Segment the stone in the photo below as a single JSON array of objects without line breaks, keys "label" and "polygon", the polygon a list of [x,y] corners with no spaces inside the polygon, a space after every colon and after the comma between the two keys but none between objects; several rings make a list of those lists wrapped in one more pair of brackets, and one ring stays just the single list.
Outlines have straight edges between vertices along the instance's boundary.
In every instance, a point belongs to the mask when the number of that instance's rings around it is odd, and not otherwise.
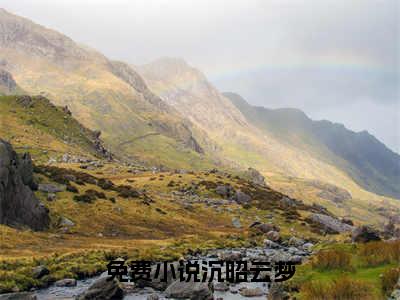
[{"label": "stone", "polygon": [[302,247],[303,250],[306,251],[311,252],[313,247],[314,247],[314,244],[312,243],[305,243]]},{"label": "stone", "polygon": [[271,231],[275,231],[279,232],[280,230],[281,229],[277,226],[272,224],[263,223],[265,224],[260,224],[262,225],[255,226],[255,228],[264,233],[267,233]]},{"label": "stone", "polygon": [[146,297],[148,298],[145,299],[150,300],[159,300],[159,296],[156,294],[152,294]]},{"label": "stone", "polygon": [[33,294],[35,293],[27,292],[16,292],[18,293],[14,293],[0,294],[0,300],[37,300],[37,297]]},{"label": "stone", "polygon": [[274,249],[280,248],[280,245],[268,239],[266,239],[265,238],[264,243],[265,248],[269,248]]},{"label": "stone", "polygon": [[32,168],[32,163],[28,154],[21,157],[17,155],[10,144],[0,139],[0,224],[19,227],[20,226],[26,226],[34,230],[43,230],[48,228],[50,221],[48,209],[38,200],[32,190],[34,186]]},{"label": "stone", "polygon": [[77,297],[77,300],[94,300],[107,299],[118,300],[123,299],[123,291],[118,282],[115,278],[111,280],[107,277],[103,277],[98,279],[83,293]]},{"label": "stone", "polygon": [[255,169],[250,167],[247,171],[246,174],[250,179],[250,181],[257,185],[266,186],[265,178],[259,171]]},{"label": "stone", "polygon": [[316,224],[318,226],[323,230],[328,233],[333,234],[342,233],[348,231],[352,231],[354,227],[344,223],[343,223],[339,220],[333,217],[326,215],[322,214],[312,213],[306,220],[310,223]]},{"label": "stone", "polygon": [[77,285],[77,281],[75,279],[71,278],[67,278],[65,279],[59,280],[55,282],[55,285],[59,287],[72,287]]},{"label": "stone", "polygon": [[40,191],[50,193],[56,193],[61,192],[66,190],[66,186],[64,185],[60,185],[48,183],[46,184],[39,184],[38,189]]},{"label": "stone", "polygon": [[48,201],[55,201],[56,199],[56,194],[52,193],[48,193],[47,198]]},{"label": "stone", "polygon": [[352,242],[357,242],[364,243],[372,241],[379,241],[381,240],[379,232],[371,227],[372,226],[364,225],[359,227],[358,227],[353,231],[352,236]]},{"label": "stone", "polygon": [[264,295],[264,291],[260,288],[259,287],[255,288],[247,288],[247,287],[242,289],[238,292],[244,297],[260,297]]},{"label": "stone", "polygon": [[219,195],[225,198],[228,198],[232,196],[234,192],[233,188],[229,185],[220,185],[216,187],[215,192]]},{"label": "stone", "polygon": [[234,199],[238,204],[244,204],[248,203],[252,200],[250,196],[243,192],[239,190],[237,190]]},{"label": "stone", "polygon": [[214,291],[220,291],[224,292],[229,290],[229,287],[227,283],[223,282],[214,282],[213,287],[214,285]]},{"label": "stone", "polygon": [[[166,280],[160,280],[165,278],[163,277],[158,276],[158,278],[157,279],[155,275],[157,271],[157,266],[155,265],[151,267],[150,279],[151,277],[153,281],[140,280],[136,281],[136,285],[143,288],[144,287],[149,287],[153,288],[157,290],[163,291],[174,281],[172,269],[169,265],[167,267]],[[159,274],[162,274],[164,277],[165,269],[165,264],[161,264],[160,271],[159,269]],[[177,270],[179,266],[179,262],[174,262],[173,265],[175,270]]]},{"label": "stone", "polygon": [[172,283],[165,291],[166,297],[178,299],[186,299],[188,298],[192,300],[209,300],[213,299],[213,292],[209,284],[201,282],[195,282],[191,281],[187,282],[186,281],[182,282],[178,280]]},{"label": "stone", "polygon": [[219,253],[219,258],[224,261],[240,261],[244,256],[241,252],[237,251],[227,251]]},{"label": "stone", "polygon": [[301,239],[293,236],[289,239],[288,244],[289,246],[300,247],[305,243],[304,240]]},{"label": "stone", "polygon": [[35,279],[39,279],[46,275],[48,275],[50,272],[46,267],[41,265],[42,266],[38,266],[32,269],[32,275]]},{"label": "stone", "polygon": [[69,219],[65,217],[61,217],[59,225],[63,227],[71,227],[75,226],[75,223]]},{"label": "stone", "polygon": [[274,242],[276,242],[280,240],[280,236],[279,232],[273,230],[268,232],[267,231],[266,237],[270,240]]},{"label": "stone", "polygon": [[242,228],[242,227],[241,223],[239,219],[234,217],[233,219],[232,217],[232,225],[236,228]]}]

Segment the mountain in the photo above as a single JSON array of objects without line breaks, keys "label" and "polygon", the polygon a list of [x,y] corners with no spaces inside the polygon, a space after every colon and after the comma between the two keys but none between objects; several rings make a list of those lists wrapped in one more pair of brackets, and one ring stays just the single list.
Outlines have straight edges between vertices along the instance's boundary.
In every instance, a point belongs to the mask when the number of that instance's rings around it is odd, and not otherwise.
[{"label": "mountain", "polygon": [[368,191],[383,195],[400,198],[400,156],[389,149],[382,143],[366,131],[356,132],[346,129],[343,125],[325,121],[313,121],[300,110],[288,108],[280,109],[270,109],[250,105],[239,95],[232,93],[224,93],[245,116],[248,121],[258,128],[272,134],[283,143],[289,144],[312,153],[317,157],[329,163],[334,164],[349,175],[355,182]]},{"label": "mountain", "polygon": [[[102,137],[114,152],[127,159],[145,161],[151,164],[164,164],[175,167],[188,167],[202,164],[207,165],[208,159],[203,154],[202,142],[206,135],[199,130],[193,128],[192,124],[175,110],[150,91],[140,76],[129,66],[121,62],[111,61],[97,51],[79,45],[69,38],[55,31],[39,25],[0,9],[0,56],[1,68],[11,74],[20,87],[29,94],[45,96],[57,105],[67,106],[75,117],[87,127],[102,132]],[[182,158],[178,162],[177,157]]]}]

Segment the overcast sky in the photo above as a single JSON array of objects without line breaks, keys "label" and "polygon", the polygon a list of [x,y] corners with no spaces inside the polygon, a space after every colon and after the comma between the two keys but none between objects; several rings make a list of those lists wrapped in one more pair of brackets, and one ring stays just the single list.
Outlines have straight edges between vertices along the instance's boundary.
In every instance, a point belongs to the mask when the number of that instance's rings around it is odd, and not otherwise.
[{"label": "overcast sky", "polygon": [[251,103],[268,107],[295,107],[303,110],[314,119],[326,119],[345,124],[348,128],[358,131],[365,129],[376,136],[393,150],[400,153],[399,52],[399,0],[372,1],[368,0],[286,0],[244,0],[240,1],[198,0],[125,0],[88,0],[1,0],[1,6],[9,11],[29,18],[36,22],[59,31],[102,52],[110,58],[122,60],[135,64],[142,64],[162,56],[179,57],[203,71],[210,80],[222,91],[237,92]]}]

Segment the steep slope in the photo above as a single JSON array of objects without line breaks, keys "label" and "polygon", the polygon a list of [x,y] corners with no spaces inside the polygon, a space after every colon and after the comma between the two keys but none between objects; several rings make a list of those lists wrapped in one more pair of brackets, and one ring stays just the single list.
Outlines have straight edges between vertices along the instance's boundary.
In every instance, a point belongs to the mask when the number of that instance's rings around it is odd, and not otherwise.
[{"label": "steep slope", "polygon": [[95,132],[88,129],[79,123],[71,114],[67,107],[56,107],[47,99],[41,96],[32,97],[28,96],[0,96],[0,137],[13,143],[16,150],[21,151],[29,151],[35,160],[46,162],[50,159],[59,159],[65,154],[71,157],[111,159],[111,155],[104,147],[102,142],[99,137],[101,132]]},{"label": "steep slope", "polygon": [[247,120],[260,129],[273,135],[283,143],[295,146],[312,153],[320,159],[335,165],[346,173],[361,186],[365,189],[372,192],[393,197],[400,198],[400,156],[389,149],[374,137],[365,131],[357,133],[347,129],[343,125],[325,121],[314,121],[307,117],[302,111],[294,109],[270,109],[252,106],[237,94],[231,93],[223,94],[229,98],[236,107],[246,116]]},{"label": "steep slope", "polygon": [[113,151],[131,159],[146,160],[154,164],[174,164],[174,157],[181,156],[184,167],[192,161],[203,161],[202,149],[194,134],[199,134],[200,140],[203,136],[200,131],[192,130],[192,124],[183,118],[178,113],[149,91],[141,78],[128,66],[122,63],[111,61],[96,51],[82,47],[64,35],[2,10],[0,10],[0,56],[3,69],[11,73],[18,84],[28,93],[44,95],[57,105],[68,106],[74,115],[88,128],[102,131],[104,140],[112,147]]}]

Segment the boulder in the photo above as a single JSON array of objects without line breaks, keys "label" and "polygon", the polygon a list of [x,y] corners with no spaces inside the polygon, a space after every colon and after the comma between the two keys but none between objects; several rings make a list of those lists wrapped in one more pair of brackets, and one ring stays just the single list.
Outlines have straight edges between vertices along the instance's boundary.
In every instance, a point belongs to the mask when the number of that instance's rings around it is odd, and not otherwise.
[{"label": "boulder", "polygon": [[38,266],[34,268],[33,267],[32,274],[33,278],[38,279],[42,278],[44,276],[49,274],[50,272],[46,267],[41,265],[42,266]]},{"label": "boulder", "polygon": [[224,292],[229,290],[229,287],[227,283],[223,282],[214,282],[213,285],[214,287],[214,291],[220,291]]},{"label": "boulder", "polygon": [[159,296],[156,294],[152,294],[148,296],[147,296],[146,300],[159,300]]},{"label": "boulder", "polygon": [[39,184],[38,189],[40,191],[50,193],[56,193],[61,192],[66,190],[66,186],[64,185],[60,185],[48,183],[44,184]]},{"label": "boulder", "polygon": [[177,280],[172,283],[165,291],[166,297],[178,299],[204,300],[209,300],[213,299],[213,292],[211,287],[208,283],[198,282],[189,281],[189,282],[184,281],[184,282]]},{"label": "boulder", "polygon": [[216,187],[215,192],[219,195],[225,198],[227,198],[231,197],[234,193],[234,192],[233,188],[229,185],[220,185]]},{"label": "boulder", "polygon": [[77,297],[77,300],[96,300],[105,299],[116,300],[123,299],[123,291],[118,282],[115,278],[111,280],[107,277],[103,277],[96,280],[88,289],[88,290],[83,293]]},{"label": "boulder", "polygon": [[10,144],[0,139],[0,224],[4,224],[12,226],[27,226],[34,230],[43,230],[49,227],[50,220],[47,208],[37,199],[32,190],[35,186],[34,185],[32,169],[32,163],[29,155],[18,156]]},{"label": "boulder", "polygon": [[250,196],[243,192],[239,190],[235,193],[234,200],[239,204],[244,204],[248,203],[252,200]]},{"label": "boulder", "polygon": [[271,231],[275,231],[279,232],[280,230],[281,229],[277,226],[272,224],[264,223],[254,227],[256,228],[256,229],[264,233],[267,233]]},{"label": "boulder", "polygon": [[265,178],[259,171],[255,169],[250,167],[245,174],[249,177],[250,181],[257,185],[266,186]]},{"label": "boulder", "polygon": [[269,231],[266,235],[266,237],[270,240],[274,242],[276,242],[280,240],[280,236],[279,232],[272,230],[273,231]]},{"label": "boulder", "polygon": [[77,281],[75,279],[71,278],[67,278],[65,279],[59,280],[55,282],[55,285],[59,287],[72,287],[77,285]]},{"label": "boulder", "polygon": [[0,294],[0,300],[37,300],[37,298],[33,293],[29,292],[17,292],[19,293],[14,293]]},{"label": "boulder", "polygon": [[249,288],[245,287],[239,291],[240,295],[244,297],[260,297],[264,295],[265,294],[263,290],[260,288],[259,287],[255,288]]},{"label": "boulder", "polygon": [[352,236],[352,240],[353,242],[357,242],[364,243],[372,241],[377,241],[381,240],[379,232],[371,227],[372,226],[365,225],[358,227],[353,231]]},{"label": "boulder", "polygon": [[264,243],[265,248],[269,248],[274,249],[280,248],[280,245],[268,239],[266,239],[265,238]]},{"label": "boulder", "polygon": [[330,216],[322,214],[312,213],[307,219],[308,222],[316,225],[324,231],[331,234],[335,234],[353,230],[353,226],[343,223],[340,220]]},{"label": "boulder", "polygon": [[303,246],[304,242],[305,244],[304,240],[301,239],[294,236],[289,239],[288,244],[290,246],[299,247]]}]

